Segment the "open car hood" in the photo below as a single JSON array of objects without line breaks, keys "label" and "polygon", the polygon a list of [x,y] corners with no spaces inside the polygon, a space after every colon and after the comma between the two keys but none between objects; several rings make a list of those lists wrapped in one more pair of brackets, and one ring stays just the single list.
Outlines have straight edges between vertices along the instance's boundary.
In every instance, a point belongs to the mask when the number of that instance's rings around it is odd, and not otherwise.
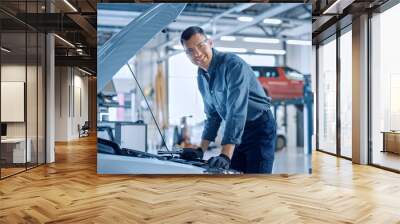
[{"label": "open car hood", "polygon": [[158,33],[177,18],[178,15],[182,12],[186,5],[185,3],[162,3],[160,4],[156,4],[131,22],[119,32],[113,36],[98,50],[97,59],[97,69],[98,73],[97,80],[97,93],[101,92],[106,85],[119,70],[141,49]]}]

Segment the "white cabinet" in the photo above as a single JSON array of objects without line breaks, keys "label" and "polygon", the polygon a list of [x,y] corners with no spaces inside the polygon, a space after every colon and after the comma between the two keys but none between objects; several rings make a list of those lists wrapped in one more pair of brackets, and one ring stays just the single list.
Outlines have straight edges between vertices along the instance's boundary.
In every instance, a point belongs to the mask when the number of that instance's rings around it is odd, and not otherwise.
[{"label": "white cabinet", "polygon": [[25,149],[25,138],[8,138],[6,139],[2,139],[1,141],[2,147],[6,147],[9,148],[9,146],[12,150],[12,162],[15,163],[20,163],[31,162],[31,156],[32,158],[31,149],[32,142],[30,138],[28,138],[26,142],[27,143],[26,152]]},{"label": "white cabinet", "polygon": [[116,140],[120,146],[122,148],[126,148],[141,151],[143,151],[147,152],[147,125],[142,123],[121,122],[116,124],[115,132],[116,134]]}]

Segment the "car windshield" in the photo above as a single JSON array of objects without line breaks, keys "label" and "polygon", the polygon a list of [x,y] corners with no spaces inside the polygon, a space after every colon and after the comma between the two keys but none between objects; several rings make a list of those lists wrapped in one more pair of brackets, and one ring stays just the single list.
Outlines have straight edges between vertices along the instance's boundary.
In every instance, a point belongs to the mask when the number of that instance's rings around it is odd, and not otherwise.
[{"label": "car windshield", "polygon": [[285,68],[286,77],[289,79],[294,80],[304,80],[304,75],[299,72],[295,70],[289,68]]}]

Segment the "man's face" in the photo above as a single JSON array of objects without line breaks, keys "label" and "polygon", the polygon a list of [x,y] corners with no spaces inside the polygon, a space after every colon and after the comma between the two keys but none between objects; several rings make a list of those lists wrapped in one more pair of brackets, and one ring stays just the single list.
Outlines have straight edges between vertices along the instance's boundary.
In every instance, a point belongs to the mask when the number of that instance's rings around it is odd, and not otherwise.
[{"label": "man's face", "polygon": [[202,68],[207,70],[211,61],[212,55],[212,41],[208,39],[204,36],[201,34],[196,33],[198,34],[193,35],[189,40],[185,41],[183,41],[183,46],[187,55],[193,64],[194,64]]}]

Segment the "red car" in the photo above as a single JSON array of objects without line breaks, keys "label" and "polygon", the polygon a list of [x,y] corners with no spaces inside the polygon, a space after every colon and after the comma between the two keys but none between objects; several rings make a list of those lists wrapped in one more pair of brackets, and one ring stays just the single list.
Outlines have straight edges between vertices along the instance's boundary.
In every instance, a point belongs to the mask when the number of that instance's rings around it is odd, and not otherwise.
[{"label": "red car", "polygon": [[294,99],[303,98],[304,79],[303,74],[295,70],[288,67],[278,67],[256,66],[252,66],[256,76],[262,85],[267,95],[273,99],[271,100],[277,100]]}]

